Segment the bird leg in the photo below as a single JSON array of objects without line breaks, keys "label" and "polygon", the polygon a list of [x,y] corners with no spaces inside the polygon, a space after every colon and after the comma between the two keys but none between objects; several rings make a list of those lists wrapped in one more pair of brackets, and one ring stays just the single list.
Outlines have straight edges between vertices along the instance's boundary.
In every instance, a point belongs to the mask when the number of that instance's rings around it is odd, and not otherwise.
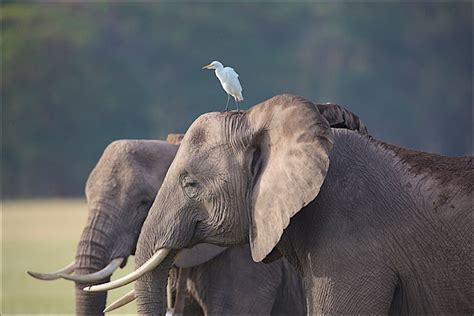
[{"label": "bird leg", "polygon": [[237,99],[235,99],[236,106],[238,114],[239,113],[240,113],[239,107]]},{"label": "bird leg", "polygon": [[228,93],[228,97],[225,110],[223,111],[227,112],[228,110],[228,106],[230,98],[230,96]]}]

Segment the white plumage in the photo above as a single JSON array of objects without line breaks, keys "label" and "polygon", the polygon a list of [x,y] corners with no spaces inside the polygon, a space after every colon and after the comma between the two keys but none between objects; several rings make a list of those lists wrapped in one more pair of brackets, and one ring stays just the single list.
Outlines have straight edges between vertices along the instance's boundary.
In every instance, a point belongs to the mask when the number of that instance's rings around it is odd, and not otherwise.
[{"label": "white plumage", "polygon": [[238,111],[238,102],[243,101],[242,88],[238,78],[239,76],[232,67],[224,67],[223,64],[218,61],[214,61],[212,63],[205,65],[202,69],[215,69],[215,74],[219,80],[223,88],[228,95],[226,107],[226,112],[228,109],[228,104],[231,95],[233,97],[236,103],[237,109]]}]

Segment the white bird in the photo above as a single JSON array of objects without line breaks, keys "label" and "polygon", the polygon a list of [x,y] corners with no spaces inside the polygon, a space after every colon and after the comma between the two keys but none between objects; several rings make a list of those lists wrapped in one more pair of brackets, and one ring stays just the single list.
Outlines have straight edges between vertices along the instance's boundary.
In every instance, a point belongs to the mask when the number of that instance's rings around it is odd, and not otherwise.
[{"label": "white bird", "polygon": [[237,109],[239,112],[238,103],[236,102],[240,102],[244,100],[242,94],[242,88],[240,83],[238,79],[239,76],[232,67],[224,67],[223,64],[218,61],[214,61],[209,64],[202,67],[202,69],[206,69],[215,70],[215,74],[219,80],[223,88],[228,95],[228,97],[225,111],[229,110],[228,109],[228,104],[231,96],[233,97],[236,103]]}]

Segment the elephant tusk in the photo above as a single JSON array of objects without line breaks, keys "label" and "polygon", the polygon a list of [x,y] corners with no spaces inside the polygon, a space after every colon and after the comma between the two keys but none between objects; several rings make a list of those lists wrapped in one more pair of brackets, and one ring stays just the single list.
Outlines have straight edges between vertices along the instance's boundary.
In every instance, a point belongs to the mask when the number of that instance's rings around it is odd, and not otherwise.
[{"label": "elephant tusk", "polygon": [[121,307],[131,302],[136,298],[135,294],[135,290],[133,290],[131,291],[122,297],[115,301],[105,308],[103,312],[106,313],[112,311]]},{"label": "elephant tusk", "polygon": [[74,271],[75,261],[73,261],[73,262],[61,269],[57,271],[48,273],[43,273],[27,271],[28,274],[33,277],[40,280],[47,280],[47,281],[51,280],[55,280],[61,278],[60,274],[68,274],[73,272]]},{"label": "elephant tusk", "polygon": [[105,267],[101,270],[90,274],[84,275],[72,275],[61,273],[60,276],[61,278],[73,281],[80,283],[86,283],[98,281],[110,276],[117,269],[118,269],[124,260],[124,258],[115,258]]},{"label": "elephant tusk", "polygon": [[129,274],[121,278],[108,283],[97,285],[85,287],[83,290],[87,292],[96,292],[105,291],[121,287],[130,283],[136,280],[145,274],[155,269],[166,257],[170,253],[171,249],[163,248],[157,251],[152,257],[136,270]]}]

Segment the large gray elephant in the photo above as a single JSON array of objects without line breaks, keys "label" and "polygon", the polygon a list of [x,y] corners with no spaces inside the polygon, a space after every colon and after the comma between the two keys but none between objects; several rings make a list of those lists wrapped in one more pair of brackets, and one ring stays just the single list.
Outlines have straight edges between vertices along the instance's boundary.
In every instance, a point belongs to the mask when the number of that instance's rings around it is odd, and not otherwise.
[{"label": "large gray elephant", "polygon": [[[142,140],[122,140],[114,142],[108,146],[89,177],[86,187],[87,202],[90,214],[77,248],[73,275],[72,270],[49,274],[29,273],[33,276],[42,279],[57,279],[61,277],[76,282],[76,315],[103,315],[106,301],[106,293],[88,293],[81,290],[85,286],[95,284],[109,280],[115,269],[124,264],[129,255],[133,255],[140,230],[153,200],[177,151],[178,146],[164,141]],[[189,273],[185,280],[192,297],[199,303],[198,310],[192,300],[187,299],[182,311],[194,316],[201,307],[205,314],[220,314],[224,312],[235,314],[246,314],[250,312],[285,315],[289,312],[297,314],[305,314],[305,304],[301,281],[292,267],[284,260],[278,260],[270,265],[258,264],[252,261],[248,247],[223,248],[200,243],[195,249],[184,251],[176,261],[176,265],[187,269]],[[252,290],[254,294],[251,298],[243,298],[241,294]],[[272,280],[267,280],[264,276],[270,276]],[[245,301],[249,304],[240,304]]]},{"label": "large gray elephant", "polygon": [[136,256],[136,271],[114,282],[84,289],[88,291],[109,290],[135,280],[138,314],[164,314],[166,275],[178,250],[203,242],[225,245],[250,243],[252,257],[256,262],[272,260],[282,255],[303,275],[308,312],[312,314],[380,314],[385,313],[442,314],[472,314],[472,190],[474,179],[472,157],[452,158],[400,148],[348,130],[331,129],[327,121],[311,103],[302,98],[290,95],[280,95],[257,105],[244,112],[208,113],[198,118],[187,131],[142,229],[138,242]]},{"label": "large gray elephant", "polygon": [[[153,200],[176,153],[182,135],[171,134],[167,138],[168,142],[159,141],[123,140],[114,142],[108,146],[87,181],[86,192],[90,215],[77,248],[75,264],[54,273],[46,274],[30,272],[33,277],[50,280],[62,277],[76,282],[76,314],[81,315],[101,315],[105,307],[106,293],[87,293],[80,290],[85,286],[99,283],[109,279],[114,270],[123,265],[130,254],[134,253],[135,246],[139,231]],[[285,261],[279,261],[268,266],[254,264],[250,259],[250,250],[246,247],[226,250],[202,244],[194,250],[184,251],[176,262],[176,266],[188,268],[189,276],[185,281],[194,299],[198,300],[205,313],[216,314],[224,311],[243,314],[251,312],[263,314],[302,314],[305,310],[301,289],[293,270]],[[319,110],[333,126],[357,130],[362,133],[367,133],[367,129],[357,116],[340,106],[330,103],[317,105]],[[242,304],[237,299],[242,300],[235,293],[247,293],[252,284],[262,285],[251,298],[247,298],[250,304]],[[271,276],[271,280],[261,280],[262,275]],[[192,306],[183,306],[182,309],[194,311]],[[216,265],[228,268],[219,270]],[[257,306],[250,302],[260,302]],[[242,272],[248,276],[242,278]],[[219,254],[214,260],[208,261]]]}]

